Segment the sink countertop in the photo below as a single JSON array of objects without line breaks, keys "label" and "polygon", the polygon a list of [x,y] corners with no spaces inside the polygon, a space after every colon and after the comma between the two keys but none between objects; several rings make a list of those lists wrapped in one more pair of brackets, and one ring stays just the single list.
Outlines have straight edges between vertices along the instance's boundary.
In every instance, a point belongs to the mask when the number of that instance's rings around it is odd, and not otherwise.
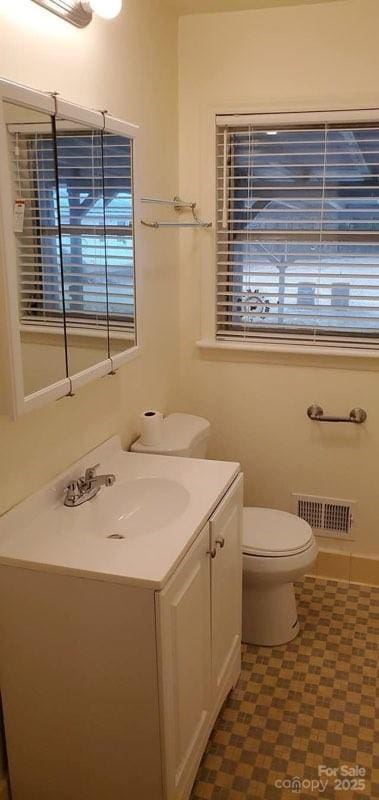
[{"label": "sink countertop", "polygon": [[[156,589],[162,588],[233,481],[240,471],[238,463],[123,452],[119,436],[115,436],[86,455],[41,490],[28,498],[0,518],[0,564],[11,565],[35,570],[77,575],[89,578],[128,583]],[[85,469],[97,462],[101,463],[97,473],[115,473],[117,482],[110,488],[103,487],[95,498],[75,508],[65,507],[63,503],[63,489],[70,479],[79,477]],[[133,491],[133,511],[140,512],[138,497],[153,487],[155,495],[168,491],[166,504],[160,503],[160,527],[151,530],[145,519],[142,532],[130,523],[123,504],[123,483],[126,497]],[[169,505],[171,494],[176,503],[171,518]],[[115,533],[125,538],[107,538]]]}]

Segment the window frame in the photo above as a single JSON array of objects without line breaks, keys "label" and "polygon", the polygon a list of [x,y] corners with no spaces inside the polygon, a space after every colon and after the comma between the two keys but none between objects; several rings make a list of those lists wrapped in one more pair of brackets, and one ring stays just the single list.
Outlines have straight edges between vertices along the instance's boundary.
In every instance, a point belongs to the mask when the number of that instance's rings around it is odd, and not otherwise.
[{"label": "window frame", "polygon": [[278,341],[264,342],[249,340],[224,341],[216,338],[217,325],[216,320],[217,274],[217,246],[216,145],[216,131],[220,116],[226,122],[236,122],[246,124],[266,125],[274,128],[280,124],[303,125],[309,123],[322,124],[326,122],[339,123],[379,122],[379,109],[375,107],[365,109],[311,110],[298,109],[294,111],[279,107],[275,111],[263,109],[252,114],[250,104],[211,105],[203,108],[200,117],[199,144],[199,196],[203,214],[212,217],[214,224],[212,236],[204,236],[200,246],[201,274],[201,299],[200,336],[195,343],[205,358],[229,360],[273,359],[277,359],[277,354],[281,354],[292,363],[297,360],[300,365],[319,360],[321,366],[333,359],[336,365],[346,366],[346,359],[349,359],[354,367],[374,369],[379,368],[379,351],[363,346],[360,349],[337,343],[344,337],[336,334],[336,345],[332,347],[325,346],[319,342],[315,344],[300,342]]}]

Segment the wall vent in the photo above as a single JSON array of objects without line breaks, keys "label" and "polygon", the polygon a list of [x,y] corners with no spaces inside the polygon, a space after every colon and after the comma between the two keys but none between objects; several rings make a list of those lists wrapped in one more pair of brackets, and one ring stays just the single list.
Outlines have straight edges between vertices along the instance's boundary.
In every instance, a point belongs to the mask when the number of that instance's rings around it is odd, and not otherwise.
[{"label": "wall vent", "polygon": [[293,494],[294,504],[294,514],[308,522],[316,535],[347,540],[353,540],[352,532],[352,528],[355,521],[353,512],[356,506],[356,501],[352,501],[308,495]]}]

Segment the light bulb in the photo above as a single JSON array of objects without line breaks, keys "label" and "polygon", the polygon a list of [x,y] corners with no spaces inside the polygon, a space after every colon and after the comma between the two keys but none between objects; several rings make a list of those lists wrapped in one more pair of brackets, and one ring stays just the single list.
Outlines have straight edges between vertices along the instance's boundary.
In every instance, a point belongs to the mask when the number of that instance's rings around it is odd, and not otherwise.
[{"label": "light bulb", "polygon": [[122,9],[122,0],[90,0],[90,5],[94,13],[105,19],[112,19],[118,16]]}]

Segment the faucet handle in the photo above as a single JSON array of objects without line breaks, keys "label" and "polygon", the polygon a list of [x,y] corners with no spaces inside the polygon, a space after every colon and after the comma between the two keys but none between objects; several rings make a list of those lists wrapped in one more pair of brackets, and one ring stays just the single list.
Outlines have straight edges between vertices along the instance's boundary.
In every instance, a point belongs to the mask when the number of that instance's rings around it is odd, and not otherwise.
[{"label": "faucet handle", "polygon": [[87,469],[86,468],[84,478],[85,482],[89,482],[95,478],[96,476],[96,472],[100,465],[99,463]]}]

